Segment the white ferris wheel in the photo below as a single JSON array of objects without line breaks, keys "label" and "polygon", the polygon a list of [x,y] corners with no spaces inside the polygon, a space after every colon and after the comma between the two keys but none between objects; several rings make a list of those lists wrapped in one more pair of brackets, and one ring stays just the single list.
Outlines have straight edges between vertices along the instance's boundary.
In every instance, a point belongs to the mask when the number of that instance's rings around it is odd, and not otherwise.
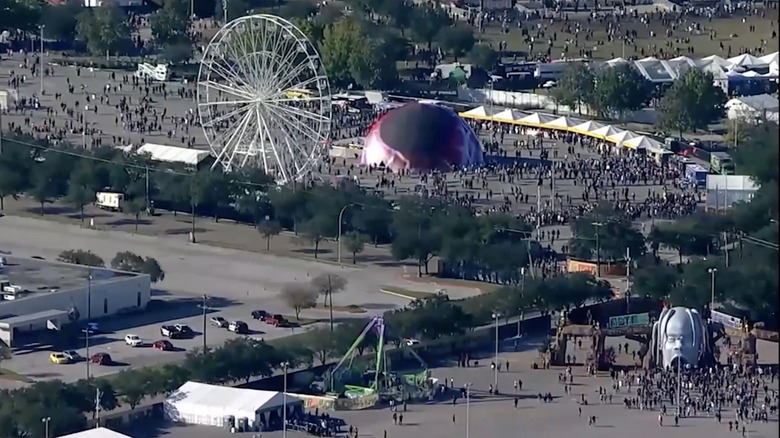
[{"label": "white ferris wheel", "polygon": [[201,126],[212,151],[217,158],[215,165],[222,165],[227,171],[248,166],[259,167],[282,183],[294,181],[306,176],[320,157],[326,155],[331,129],[331,97],[328,79],[317,50],[296,26],[279,17],[264,14],[241,17],[228,23],[219,30],[203,53],[198,76],[197,91],[197,105]]}]

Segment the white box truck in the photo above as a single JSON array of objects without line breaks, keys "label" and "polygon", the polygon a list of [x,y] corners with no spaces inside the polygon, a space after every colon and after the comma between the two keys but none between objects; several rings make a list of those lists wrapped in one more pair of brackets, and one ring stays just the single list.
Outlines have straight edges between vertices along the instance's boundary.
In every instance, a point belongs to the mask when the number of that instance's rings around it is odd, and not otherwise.
[{"label": "white box truck", "polygon": [[124,198],[124,194],[120,193],[110,192],[97,192],[95,205],[102,209],[121,212],[123,210]]}]

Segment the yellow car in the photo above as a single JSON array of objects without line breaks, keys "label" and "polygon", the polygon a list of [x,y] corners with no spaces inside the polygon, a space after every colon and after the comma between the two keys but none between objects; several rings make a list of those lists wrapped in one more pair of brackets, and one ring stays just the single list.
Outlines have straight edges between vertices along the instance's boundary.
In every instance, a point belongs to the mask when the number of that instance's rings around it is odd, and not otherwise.
[{"label": "yellow car", "polygon": [[56,364],[68,364],[69,362],[69,358],[62,353],[51,353],[49,357],[51,363]]}]

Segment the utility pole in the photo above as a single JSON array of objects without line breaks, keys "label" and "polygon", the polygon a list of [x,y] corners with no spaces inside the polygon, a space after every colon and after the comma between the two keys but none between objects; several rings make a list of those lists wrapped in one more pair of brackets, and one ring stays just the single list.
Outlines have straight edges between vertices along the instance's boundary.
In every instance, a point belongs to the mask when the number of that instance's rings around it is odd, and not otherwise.
[{"label": "utility pole", "polygon": [[543,175],[540,171],[539,180],[537,186],[537,216],[536,233],[536,237],[537,241],[540,240],[541,216],[541,186],[543,182]]},{"label": "utility pole", "polygon": [[40,90],[41,98],[43,97],[44,91],[43,77],[44,75],[44,44],[43,33],[44,25],[40,25],[40,60],[39,65],[40,71],[39,70],[40,81]]},{"label": "utility pole", "polygon": [[682,358],[678,356],[677,360],[678,376],[677,401],[677,405],[678,415],[682,413],[681,398],[682,379],[681,376],[681,366]]},{"label": "utility pole", "polygon": [[480,0],[479,4],[478,29],[480,35],[480,39],[483,32],[483,18],[484,0]]},{"label": "utility pole", "polygon": [[597,262],[596,260],[597,268],[596,277],[599,278],[601,277],[601,270],[600,247],[600,229],[604,224],[600,222],[593,222],[592,225],[596,227],[596,250]]},{"label": "utility pole", "polygon": [[6,109],[2,106],[0,106],[0,154],[2,154],[3,150],[2,138],[3,132],[3,123],[2,119],[3,111]]},{"label": "utility pole", "polygon": [[470,389],[473,383],[468,383],[465,385],[466,391],[466,430],[465,437],[468,438],[470,437]]},{"label": "utility pole", "polygon": [[203,342],[203,350],[206,351],[207,347],[207,314],[208,306],[207,304],[208,300],[208,296],[204,294],[202,297],[202,303],[200,307],[202,308],[202,320]]},{"label": "utility pole", "polygon": [[230,0],[222,0],[223,12],[223,26],[227,24],[228,20],[228,1]]},{"label": "utility pole", "polygon": [[149,170],[148,166],[146,166],[145,171],[145,199],[146,209],[148,213],[150,209],[150,187]]},{"label": "utility pole", "polygon": [[86,151],[87,147],[86,131],[87,127],[87,120],[86,116],[88,109],[89,111],[89,106],[85,104],[84,110],[82,114],[83,119],[82,122],[82,139],[83,147]]},{"label": "utility pole", "polygon": [[499,319],[501,316],[498,312],[494,312],[492,315],[495,321],[495,340],[494,377],[494,390],[497,395],[498,392],[498,373],[499,363],[498,359],[499,349]]},{"label": "utility pole", "polygon": [[88,382],[91,379],[90,370],[91,357],[89,353],[89,339],[91,328],[91,282],[92,280],[91,269],[92,268],[88,267],[88,274],[87,278],[88,282],[87,299],[87,325],[85,329],[86,367],[87,379]]},{"label": "utility pole", "polygon": [[628,315],[630,308],[630,290],[631,292],[630,283],[630,268],[631,264],[630,247],[626,247],[626,293],[625,291],[626,296],[626,312]]},{"label": "utility pole", "polygon": [[725,267],[728,268],[730,260],[729,259],[729,254],[727,236],[727,232],[723,231],[723,248],[725,260]]}]

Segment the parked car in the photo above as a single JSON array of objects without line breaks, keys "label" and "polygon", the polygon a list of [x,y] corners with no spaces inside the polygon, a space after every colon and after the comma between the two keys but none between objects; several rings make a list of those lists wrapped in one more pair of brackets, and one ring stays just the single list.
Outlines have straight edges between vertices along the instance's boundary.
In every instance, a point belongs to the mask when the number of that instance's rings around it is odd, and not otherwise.
[{"label": "parked car", "polygon": [[127,334],[124,339],[126,344],[132,347],[137,347],[142,345],[143,344],[143,340],[137,335],[133,334]]},{"label": "parked car", "polygon": [[79,353],[74,350],[66,350],[61,353],[66,357],[67,357],[69,361],[74,362],[79,362],[83,360],[84,359]]},{"label": "parked car", "polygon": [[182,334],[180,330],[178,330],[175,326],[171,325],[163,325],[160,330],[162,336],[167,337],[174,339],[181,338]]},{"label": "parked car", "polygon": [[190,338],[194,336],[194,332],[193,331],[188,325],[184,324],[175,324],[174,327],[176,328],[183,338]]},{"label": "parked car", "polygon": [[49,357],[50,362],[54,364],[66,364],[70,363],[70,360],[64,354],[59,352],[54,352],[56,353],[51,353]]},{"label": "parked car", "polygon": [[209,318],[212,325],[221,328],[226,327],[228,326],[228,322],[225,318],[218,316],[217,316]]},{"label": "parked car", "polygon": [[175,348],[174,347],[171,342],[170,342],[166,340],[159,340],[153,343],[153,348],[163,351],[171,351]]},{"label": "parked car", "polygon": [[108,353],[99,353],[92,355],[90,359],[91,363],[102,365],[109,365],[113,363],[113,361],[111,357]]},{"label": "parked car", "polygon": [[276,327],[284,327],[288,325],[289,324],[287,320],[283,316],[279,314],[276,314],[271,316],[267,316],[264,320],[265,323],[272,325]]},{"label": "parked car", "polygon": [[234,332],[238,334],[245,334],[249,332],[248,326],[245,322],[241,321],[232,321],[228,326],[228,330],[232,332]]},{"label": "parked car", "polygon": [[253,310],[251,313],[252,318],[256,320],[259,320],[264,321],[267,316],[269,315],[267,311],[263,310]]},{"label": "parked car", "polygon": [[402,340],[404,341],[404,343],[408,346],[412,346],[420,344],[420,341],[416,339],[412,338],[406,338]]}]

